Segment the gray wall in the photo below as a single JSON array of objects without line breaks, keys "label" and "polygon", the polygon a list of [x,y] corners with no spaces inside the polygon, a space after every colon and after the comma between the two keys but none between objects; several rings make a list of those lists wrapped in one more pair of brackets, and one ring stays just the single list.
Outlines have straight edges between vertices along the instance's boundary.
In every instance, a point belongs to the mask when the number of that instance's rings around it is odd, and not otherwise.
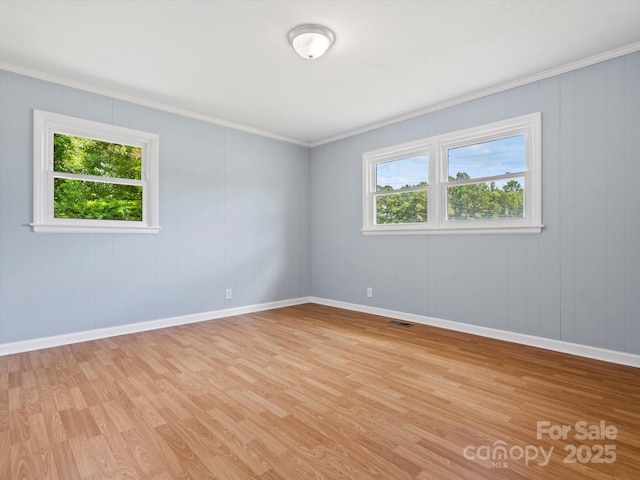
[{"label": "gray wall", "polygon": [[[640,354],[640,119],[640,53],[635,53],[372,131],[312,149],[311,156],[311,291],[313,296],[400,311],[632,353]],[[543,231],[540,235],[400,236],[361,236],[362,218],[362,152],[537,111],[542,111],[543,133]],[[365,298],[367,286],[373,287],[374,298]]]},{"label": "gray wall", "polygon": [[[309,295],[309,149],[11,73],[0,71],[0,343],[11,342],[286,299]],[[35,108],[157,133],[160,137],[160,233],[156,235],[74,234],[34,234],[28,225],[32,220],[32,112]],[[234,299],[224,301],[224,288],[233,288]]]}]

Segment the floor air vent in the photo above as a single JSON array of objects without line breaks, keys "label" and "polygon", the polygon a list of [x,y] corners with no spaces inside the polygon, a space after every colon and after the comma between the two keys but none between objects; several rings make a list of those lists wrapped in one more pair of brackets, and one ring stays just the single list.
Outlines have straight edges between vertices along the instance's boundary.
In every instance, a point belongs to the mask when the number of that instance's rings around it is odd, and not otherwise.
[{"label": "floor air vent", "polygon": [[413,324],[411,323],[394,320],[392,320],[387,323],[390,325],[399,326],[407,328],[413,326]]}]

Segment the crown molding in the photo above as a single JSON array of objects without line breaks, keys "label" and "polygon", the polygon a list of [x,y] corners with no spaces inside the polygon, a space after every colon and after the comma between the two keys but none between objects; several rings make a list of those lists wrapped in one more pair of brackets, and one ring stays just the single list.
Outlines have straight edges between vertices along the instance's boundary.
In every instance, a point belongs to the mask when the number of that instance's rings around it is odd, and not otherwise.
[{"label": "crown molding", "polygon": [[239,124],[189,110],[180,108],[145,98],[75,80],[6,62],[0,61],[0,69],[14,73],[76,89],[116,99],[170,113],[245,132],[306,147],[311,146],[308,142]]},{"label": "crown molding", "polygon": [[401,115],[391,118],[315,142],[311,142],[308,146],[312,148],[370,131],[441,110],[467,102],[535,82],[619,57],[640,51],[640,41],[632,44],[566,64],[534,74],[529,75],[485,89],[476,91],[466,95],[454,98],[438,103]]},{"label": "crown molding", "polygon": [[529,75],[488,88],[477,91],[418,109],[411,112],[368,125],[317,141],[311,142],[282,135],[231,122],[218,118],[118,91],[102,87],[6,62],[0,61],[0,69],[65,86],[101,95],[194,119],[245,132],[310,148],[319,146],[417,117],[508,90],[615,58],[640,51],[640,41],[628,45],[543,71],[535,74]]}]

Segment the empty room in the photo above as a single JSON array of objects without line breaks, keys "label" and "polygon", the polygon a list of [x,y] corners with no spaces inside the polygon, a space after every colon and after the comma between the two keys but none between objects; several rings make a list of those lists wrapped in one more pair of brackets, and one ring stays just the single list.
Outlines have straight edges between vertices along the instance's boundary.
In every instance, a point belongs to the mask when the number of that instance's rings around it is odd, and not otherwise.
[{"label": "empty room", "polygon": [[348,479],[421,480],[550,479],[635,480],[640,467],[640,0],[307,0],[83,0],[4,0],[0,2],[0,480]]}]

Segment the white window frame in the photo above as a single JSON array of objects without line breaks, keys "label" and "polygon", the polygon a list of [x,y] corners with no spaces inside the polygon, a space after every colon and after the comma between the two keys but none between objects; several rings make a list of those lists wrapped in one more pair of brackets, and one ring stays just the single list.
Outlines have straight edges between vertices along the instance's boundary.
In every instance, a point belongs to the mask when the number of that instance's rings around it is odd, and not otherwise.
[{"label": "white window frame", "polygon": [[[34,132],[33,222],[31,225],[34,232],[43,233],[157,233],[160,229],[158,221],[158,194],[159,136],[155,134],[44,111],[33,110]],[[54,178],[66,178],[117,184],[142,186],[142,221],[54,218]],[[55,133],[107,142],[140,147],[142,152],[141,180],[136,180],[54,172],[54,137]]]},{"label": "white window frame", "polygon": [[[535,113],[458,131],[364,153],[363,158],[363,222],[362,233],[366,235],[403,234],[435,235],[440,234],[525,234],[540,233],[543,227],[541,220],[541,112]],[[429,178],[427,212],[427,221],[419,223],[391,224],[376,224],[375,200],[382,193],[390,192],[376,192],[376,164],[410,157],[421,154],[429,154]],[[448,220],[447,215],[447,185],[474,183],[517,177],[524,177],[524,213],[522,218],[513,218],[478,220]],[[513,173],[498,176],[472,179],[468,181],[448,181],[448,149],[481,143],[522,134],[525,136],[525,172],[517,174]],[[396,193],[405,193],[403,189]]]}]

